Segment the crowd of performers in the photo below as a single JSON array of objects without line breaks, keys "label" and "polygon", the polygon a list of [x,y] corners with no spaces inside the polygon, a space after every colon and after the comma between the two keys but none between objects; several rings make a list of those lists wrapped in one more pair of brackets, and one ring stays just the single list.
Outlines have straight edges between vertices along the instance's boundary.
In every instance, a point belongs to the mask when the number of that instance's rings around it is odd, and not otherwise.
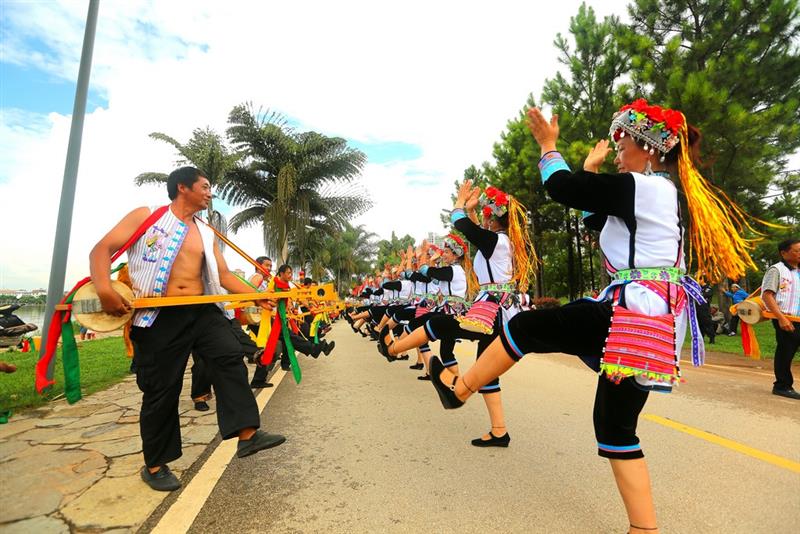
[{"label": "crowd of performers", "polygon": [[[532,264],[538,260],[526,236],[525,210],[514,198],[491,186],[482,193],[467,180],[461,185],[450,217],[454,230],[465,238],[450,233],[441,250],[426,243],[402,255],[402,262],[370,277],[355,292],[359,300],[346,317],[356,332],[376,339],[380,353],[390,362],[409,358],[404,352],[417,348],[417,362],[410,367],[428,370],[420,379],[431,380],[444,409],[460,408],[475,392],[483,395],[491,425],[489,432],[472,441],[472,445],[508,447],[510,438],[503,415],[499,378],[527,354],[560,352],[577,356],[598,374],[593,416],[598,455],[608,458],[629,519],[630,533],[658,531],[647,466],[637,432],[638,418],[651,392],[669,392],[680,382],[680,354],[686,331],[691,331],[693,365],[701,365],[705,354],[694,305],[704,301],[699,284],[686,274],[685,240],[689,241],[695,267],[703,280],[739,279],[752,264],[748,241],[738,233],[739,228],[750,228],[746,215],[700,175],[694,164],[698,153],[700,134],[679,111],[654,106],[641,99],[621,108],[612,118],[610,136],[616,144],[616,174],[599,171],[612,149],[608,140],[597,141],[580,170],[572,171],[556,147],[559,131],[557,115],[548,120],[536,107],[528,112],[528,127],[541,149],[539,167],[544,187],[553,200],[583,212],[585,226],[600,232],[600,245],[612,283],[595,298],[582,299],[557,308],[536,310],[526,305],[525,295]],[[452,352],[458,339],[478,340],[477,359],[471,368],[462,371]],[[429,342],[440,341],[439,355],[432,355]],[[470,263],[470,248],[476,250]]]},{"label": "crowd of performers", "polygon": [[[378,350],[390,362],[409,358],[404,352],[416,348],[417,358],[411,369],[427,369],[431,358],[430,341],[440,341],[439,357],[445,367],[458,375],[458,362],[453,351],[458,340],[477,340],[477,355],[481,354],[510,319],[527,307],[528,297],[526,293],[533,253],[528,237],[525,210],[514,198],[495,188],[488,188],[483,197],[482,222],[478,218],[475,208],[479,204],[480,190],[466,181],[459,191],[459,197],[469,197],[470,215],[454,222],[454,229],[465,237],[452,233],[445,238],[441,248],[426,242],[401,254],[401,265],[387,266],[383,273],[377,273],[357,292],[366,302],[348,317],[357,332],[368,323],[368,332],[378,343]],[[489,418],[489,430],[471,442],[476,447],[508,446],[510,438],[505,422],[499,378],[481,387]],[[474,262],[470,254],[470,246],[476,250]],[[430,380],[430,374],[426,372],[419,380]]]},{"label": "crowd of performers", "polygon": [[[296,299],[288,299],[287,325],[290,330],[288,336],[294,351],[316,359],[321,355],[329,355],[335,347],[335,342],[324,339],[331,329],[331,324],[339,318],[340,311],[330,302]],[[288,347],[281,337],[269,356],[264,356],[266,336],[258,337],[263,327],[268,333],[270,325],[262,326],[260,311],[240,308],[233,308],[228,315],[241,343],[244,356],[249,363],[255,365],[250,383],[251,388],[260,389],[274,386],[266,380],[278,361],[282,370],[287,371],[291,368]],[[255,261],[262,267],[244,282],[258,292],[274,292],[276,279],[286,288],[297,287],[309,287],[315,283],[300,270],[298,280],[293,280],[293,269],[287,264],[279,266],[275,275],[272,274],[272,259],[266,256],[259,256]],[[212,398],[212,381],[202,354],[193,354],[191,395],[197,410],[206,411],[210,409],[206,401]]]}]

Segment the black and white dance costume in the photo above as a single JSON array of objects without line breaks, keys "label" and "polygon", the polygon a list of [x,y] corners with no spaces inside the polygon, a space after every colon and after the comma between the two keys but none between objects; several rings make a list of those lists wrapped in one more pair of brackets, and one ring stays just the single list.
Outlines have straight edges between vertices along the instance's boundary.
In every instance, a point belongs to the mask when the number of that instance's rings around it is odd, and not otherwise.
[{"label": "black and white dance costume", "polygon": [[[432,341],[441,340],[442,345],[450,340],[465,339],[478,341],[478,357],[497,336],[505,323],[520,311],[518,304],[519,300],[513,282],[513,250],[509,237],[505,234],[484,229],[469,219],[463,210],[455,209],[451,216],[451,221],[457,230],[463,234],[469,242],[478,248],[473,264],[474,270],[481,288],[473,303],[484,301],[495,302],[500,305],[494,318],[492,334],[485,334],[462,329],[457,319],[451,315],[440,315],[432,318],[424,324],[427,336]],[[480,393],[492,393],[500,391],[499,377],[479,389]],[[442,361],[450,357],[449,365],[455,365],[454,359],[442,350]]]},{"label": "black and white dance costume", "polygon": [[[405,328],[408,333],[424,325],[431,319],[438,316],[453,316],[467,310],[466,302],[467,282],[466,274],[462,266],[457,263],[449,266],[437,267],[422,266],[420,275],[432,281],[428,287],[433,287],[438,294],[429,292],[428,303],[429,311],[411,320]],[[449,337],[440,340],[440,355],[445,366],[451,367],[457,364],[454,354],[456,338]],[[431,351],[428,342],[419,347],[420,352],[427,353]],[[434,299],[438,296],[442,299],[440,303],[435,304]]]},{"label": "black and white dance costume", "polygon": [[[562,159],[551,174],[543,171],[544,186],[554,200],[570,207],[586,211],[585,222],[588,227],[601,231],[600,246],[607,260],[606,267],[614,282],[595,300],[586,299],[573,302],[560,308],[524,312],[511,319],[499,335],[506,351],[516,361],[528,353],[546,353],[561,352],[580,356],[589,366],[598,372],[612,317],[612,302],[642,315],[654,316],[672,313],[675,318],[675,355],[678,362],[687,323],[689,302],[680,280],[646,280],[639,277],[641,271],[661,268],[684,269],[682,246],[683,231],[679,215],[678,192],[668,175],[660,174],[643,175],[638,173],[598,174],[582,170],[572,173]],[[671,391],[670,383],[655,382],[641,375],[624,378],[617,385],[602,374],[598,379],[594,410],[594,427],[600,456],[616,459],[642,458],[643,454],[636,432],[638,417],[651,390]],[[559,153],[548,153],[549,159],[560,158]]]}]

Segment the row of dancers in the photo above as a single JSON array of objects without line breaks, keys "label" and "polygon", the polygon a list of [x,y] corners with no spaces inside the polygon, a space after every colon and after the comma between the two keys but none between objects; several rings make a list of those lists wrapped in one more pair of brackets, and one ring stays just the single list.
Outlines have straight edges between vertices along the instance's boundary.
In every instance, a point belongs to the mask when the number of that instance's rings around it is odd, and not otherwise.
[{"label": "row of dancers", "polygon": [[[614,148],[607,139],[595,143],[580,170],[572,171],[556,146],[559,136],[558,116],[546,119],[537,107],[528,111],[528,127],[541,149],[539,168],[543,185],[553,200],[583,212],[584,225],[601,233],[599,240],[611,284],[595,298],[582,299],[560,307],[536,310],[527,305],[528,283],[537,258],[527,232],[526,210],[514,197],[492,186],[482,192],[466,179],[460,187],[450,217],[455,233],[448,235],[440,249],[426,243],[403,254],[401,263],[366,279],[347,318],[355,330],[375,338],[381,353],[389,362],[408,358],[402,354],[417,348],[418,360],[411,368],[425,368],[444,408],[459,409],[474,393],[482,394],[492,428],[471,443],[480,447],[509,447],[510,439],[503,413],[499,378],[527,354],[558,352],[577,356],[598,374],[593,419],[598,454],[608,459],[628,516],[630,532],[658,532],[649,473],[637,432],[638,418],[651,391],[670,392],[680,381],[680,352],[687,329],[692,333],[692,364],[702,365],[704,350],[694,305],[704,302],[699,284],[686,274],[685,240],[690,241],[691,262],[700,278],[713,283],[724,277],[739,279],[753,264],[748,252],[752,246],[737,230],[748,217],[702,177],[694,164],[699,152],[700,132],[688,123],[680,111],[655,106],[639,98],[613,115],[608,136],[614,141],[616,173],[601,172],[600,167]],[[453,353],[456,341],[477,340],[477,361],[463,373]],[[439,341],[439,355],[432,355],[429,343]],[[680,196],[687,202],[682,214]]]}]

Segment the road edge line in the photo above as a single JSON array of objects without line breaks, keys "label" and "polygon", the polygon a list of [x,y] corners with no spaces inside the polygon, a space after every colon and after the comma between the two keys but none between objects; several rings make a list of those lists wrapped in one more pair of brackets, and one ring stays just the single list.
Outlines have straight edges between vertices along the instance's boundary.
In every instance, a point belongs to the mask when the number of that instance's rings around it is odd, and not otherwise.
[{"label": "road edge line", "polygon": [[[150,533],[154,534],[170,534],[187,532],[236,453],[238,439],[229,439],[221,442],[175,501],[163,515]],[[287,373],[279,368],[270,379],[275,387],[263,389],[256,399],[260,415]]]}]

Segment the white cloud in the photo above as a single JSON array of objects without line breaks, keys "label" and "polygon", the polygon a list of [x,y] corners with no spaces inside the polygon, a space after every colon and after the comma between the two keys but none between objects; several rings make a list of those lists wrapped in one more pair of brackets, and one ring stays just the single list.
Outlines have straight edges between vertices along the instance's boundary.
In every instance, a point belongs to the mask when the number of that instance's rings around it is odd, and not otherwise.
[{"label": "white cloud", "polygon": [[[559,69],[552,42],[557,32],[567,33],[569,17],[577,12],[580,0],[568,0],[547,7],[534,2],[408,2],[393,5],[371,2],[207,2],[105,2],[101,5],[91,84],[109,99],[107,109],[90,110],[86,118],[66,284],[88,273],[87,255],[92,245],[123,215],[138,205],[166,202],[159,188],[134,188],[132,178],[144,170],[170,171],[176,158],[170,147],[146,137],[154,130],[186,141],[195,127],[210,126],[223,133],[230,108],[247,100],[298,119],[307,128],[366,142],[400,141],[420,146],[422,154],[418,160],[366,166],[362,180],[376,201],[373,210],[356,220],[386,238],[393,230],[421,237],[429,231],[442,231],[438,213],[448,205],[452,184],[467,166],[487,160],[507,120],[515,116],[530,92],[539,93],[544,79]],[[34,122],[10,119],[4,110],[0,138],[7,154],[0,159],[0,201],[5,219],[19,224],[20,232],[0,232],[0,286],[29,287],[47,285],[54,226],[71,117],[53,113]],[[75,80],[86,12],[85,2],[30,3],[4,2],[8,27],[4,60],[35,66],[61,78]],[[261,254],[261,233],[251,230],[233,238],[254,255]],[[595,7],[599,16],[624,13],[625,0],[617,0]],[[36,56],[30,39],[45,41],[53,53]],[[230,259],[232,267],[246,267],[242,261]],[[414,170],[414,182],[405,174]]]}]

